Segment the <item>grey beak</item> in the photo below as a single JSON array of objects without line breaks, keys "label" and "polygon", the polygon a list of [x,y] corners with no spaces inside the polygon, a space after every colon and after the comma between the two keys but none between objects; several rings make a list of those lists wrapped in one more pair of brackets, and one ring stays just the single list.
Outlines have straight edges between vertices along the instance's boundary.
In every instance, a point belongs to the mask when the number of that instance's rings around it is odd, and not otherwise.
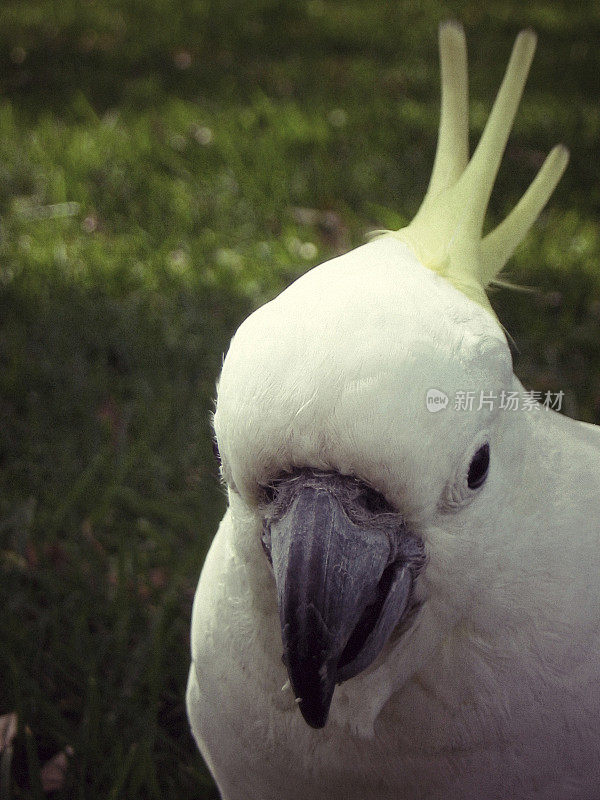
[{"label": "grey beak", "polygon": [[271,557],[276,581],[283,646],[283,659],[303,717],[310,726],[321,729],[326,723],[335,685],[356,675],[372,663],[407,610],[411,596],[414,577],[423,562],[423,546],[408,532],[400,515],[395,513],[368,513],[347,491],[344,482],[357,480],[323,472],[318,479],[310,472],[310,480],[295,480],[282,513],[266,523],[268,551]]}]

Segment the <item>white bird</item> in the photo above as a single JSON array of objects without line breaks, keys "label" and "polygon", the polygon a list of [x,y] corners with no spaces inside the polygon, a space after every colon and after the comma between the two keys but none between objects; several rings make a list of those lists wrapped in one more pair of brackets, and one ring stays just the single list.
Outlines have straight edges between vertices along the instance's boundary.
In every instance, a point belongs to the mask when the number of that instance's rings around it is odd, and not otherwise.
[{"label": "white bird", "polygon": [[461,26],[448,22],[440,27],[442,94],[439,141],[430,185],[420,210],[407,229],[387,233],[308,272],[244,322],[233,339],[220,378],[214,425],[230,504],[204,564],[192,613],[192,656],[187,699],[191,730],[225,800],[369,800],[499,798],[596,799],[600,797],[600,436],[598,427],[571,420],[531,400],[513,373],[509,346],[484,292],[542,210],[566,166],[569,154],[561,145],[552,150],[532,185],[506,220],[482,239],[484,214],[534,52],[535,34],[520,33],[484,133],[469,162],[466,45]]}]

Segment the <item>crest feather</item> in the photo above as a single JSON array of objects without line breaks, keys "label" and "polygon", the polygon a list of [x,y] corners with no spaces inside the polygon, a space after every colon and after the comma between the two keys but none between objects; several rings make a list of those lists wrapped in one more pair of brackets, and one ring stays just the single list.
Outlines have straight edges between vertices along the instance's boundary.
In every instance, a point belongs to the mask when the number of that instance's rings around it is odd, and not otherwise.
[{"label": "crest feather", "polygon": [[532,184],[506,219],[482,239],[483,224],[490,196],[535,51],[536,35],[532,30],[523,30],[516,39],[505,75],[483,133],[472,158],[468,159],[468,83],[466,41],[463,27],[451,20],[439,26],[439,43],[441,74],[441,109],[437,150],[428,190],[416,215],[408,226],[391,234],[406,243],[424,265],[444,276],[465,294],[491,311],[484,287],[494,280],[543,209],[567,166],[569,155],[566,147],[558,144],[549,154]]}]

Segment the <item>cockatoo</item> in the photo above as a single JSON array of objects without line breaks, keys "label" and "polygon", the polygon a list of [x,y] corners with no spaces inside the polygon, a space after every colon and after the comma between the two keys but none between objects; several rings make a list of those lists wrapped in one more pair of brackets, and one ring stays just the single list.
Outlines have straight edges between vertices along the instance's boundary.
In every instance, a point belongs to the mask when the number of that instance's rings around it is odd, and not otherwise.
[{"label": "cockatoo", "polygon": [[519,34],[485,130],[469,161],[466,45],[462,27],[453,21],[440,26],[441,110],[438,146],[428,192],[412,223],[400,231],[383,233],[353,251],[315,267],[247,319],[234,336],[220,376],[214,424],[229,505],[204,564],[193,607],[192,654],[187,703],[192,732],[225,800],[395,800],[423,798],[543,798],[565,800],[600,798],[600,433],[597,427],[566,418],[540,403],[526,403],[525,391],[513,372],[509,346],[485,292],[542,210],[566,166],[569,154],[562,145],[553,149],[522,200],[496,229],[482,237],[484,214],[537,42],[531,30]]}]

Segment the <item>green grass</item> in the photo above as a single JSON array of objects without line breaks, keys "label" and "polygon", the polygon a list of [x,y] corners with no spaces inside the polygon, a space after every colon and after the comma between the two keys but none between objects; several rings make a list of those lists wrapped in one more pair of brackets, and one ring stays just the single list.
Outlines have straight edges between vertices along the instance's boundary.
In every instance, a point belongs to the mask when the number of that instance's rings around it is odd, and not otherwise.
[{"label": "green grass", "polygon": [[479,3],[379,3],[369,0],[126,1],[6,1],[0,24],[0,598],[0,714],[16,711],[20,722],[8,779],[0,768],[0,799],[41,797],[40,765],[68,745],[75,751],[59,798],[212,798],[218,796],[188,733],[183,698],[188,665],[189,618],[195,583],[224,504],[211,454],[210,422],[215,380],[230,336],[242,317],[315,263],[360,243],[370,228],[398,227],[414,213],[426,187],[435,147],[439,93],[435,26],[451,14],[465,23],[470,49],[473,142],[481,132],[518,28],[532,25],[539,35],[538,53],[490,206],[489,224],[500,219],[524,191],[551,145],[562,140],[572,149],[571,166],[543,216],[509,266],[513,281],[537,287],[535,293],[495,292],[492,303],[516,342],[515,365],[527,388],[566,392],[566,413],[600,423],[600,111],[600,12],[595,2]]}]

